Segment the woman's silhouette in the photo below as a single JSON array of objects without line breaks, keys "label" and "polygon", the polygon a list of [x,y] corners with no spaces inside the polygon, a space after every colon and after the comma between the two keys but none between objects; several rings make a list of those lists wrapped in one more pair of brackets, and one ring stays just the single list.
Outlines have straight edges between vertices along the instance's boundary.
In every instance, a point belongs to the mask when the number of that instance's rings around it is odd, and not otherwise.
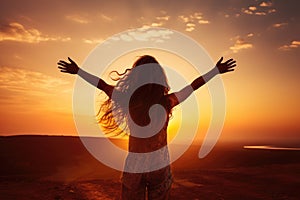
[{"label": "woman's silhouette", "polygon": [[109,85],[105,81],[82,70],[78,66],[74,61],[69,58],[70,63],[60,60],[58,63],[61,72],[73,74],[77,74],[85,80],[106,93],[109,99],[101,106],[99,121],[104,129],[107,133],[122,134],[129,134],[129,146],[128,153],[122,178],[122,199],[157,199],[169,199],[172,177],[169,162],[169,155],[167,145],[167,129],[169,118],[174,107],[183,101],[194,91],[218,74],[226,73],[234,70],[236,61],[232,59],[222,62],[223,57],[219,60],[214,68],[204,75],[196,79],[189,85],[177,92],[169,94],[169,87],[166,76],[163,69],[155,58],[149,55],[144,55],[136,60],[131,69],[127,69],[122,75],[115,71],[111,73],[117,73],[119,77],[115,86]]}]

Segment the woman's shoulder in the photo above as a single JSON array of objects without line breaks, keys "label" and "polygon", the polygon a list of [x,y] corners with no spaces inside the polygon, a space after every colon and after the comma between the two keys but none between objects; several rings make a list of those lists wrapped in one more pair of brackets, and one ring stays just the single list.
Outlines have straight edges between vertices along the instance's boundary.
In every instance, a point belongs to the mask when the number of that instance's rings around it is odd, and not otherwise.
[{"label": "woman's shoulder", "polygon": [[169,108],[170,109],[171,109],[176,105],[178,104],[178,100],[175,94],[173,93],[165,95],[164,95],[162,99],[162,100]]}]

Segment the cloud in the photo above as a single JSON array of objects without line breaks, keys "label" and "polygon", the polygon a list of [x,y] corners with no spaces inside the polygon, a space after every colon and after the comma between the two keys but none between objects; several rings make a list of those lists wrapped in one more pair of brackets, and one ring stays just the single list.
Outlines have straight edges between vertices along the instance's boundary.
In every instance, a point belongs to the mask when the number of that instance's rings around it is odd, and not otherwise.
[{"label": "cloud", "polygon": [[256,9],[254,10],[247,9],[243,9],[242,12],[249,15],[252,15],[265,16],[267,13],[263,11],[257,11]]},{"label": "cloud", "polygon": [[169,22],[170,17],[169,15],[165,15],[163,16],[159,16],[155,17],[155,21],[151,23],[151,25],[149,26],[156,27],[160,27],[164,25],[168,20]]},{"label": "cloud", "polygon": [[254,11],[258,9],[254,6],[250,6],[248,9],[252,11]]},{"label": "cloud", "polygon": [[256,12],[253,14],[261,16],[265,16],[266,14],[266,13],[262,11],[260,12]]},{"label": "cloud", "polygon": [[251,10],[246,9],[241,11],[243,12],[243,13],[251,15],[254,14]]},{"label": "cloud", "polygon": [[162,22],[156,23],[158,22],[155,22],[150,25],[153,27],[160,27],[164,24]]},{"label": "cloud", "polygon": [[272,2],[261,2],[259,5],[259,6],[264,7],[271,7],[273,5]]},{"label": "cloud", "polygon": [[247,34],[248,39],[249,38],[254,36],[254,34],[252,33],[248,33],[250,34]]},{"label": "cloud", "polygon": [[[67,15],[66,18],[68,20],[76,23],[83,24],[89,24],[93,22],[93,21],[89,19],[92,17],[88,17],[92,15],[90,14],[83,14],[81,15],[75,14],[73,15]],[[111,22],[113,19],[110,17],[102,13],[97,13],[92,16],[94,16],[98,17],[97,18],[102,20],[106,22]]]},{"label": "cloud", "polygon": [[85,18],[79,15],[69,15],[65,17],[67,18],[65,19],[67,19],[74,22],[81,24],[88,24],[89,22],[90,21]]},{"label": "cloud", "polygon": [[284,27],[288,25],[288,23],[276,23],[271,26],[274,28],[280,28]]},{"label": "cloud", "polygon": [[87,44],[99,44],[103,42],[105,40],[101,39],[83,39],[83,42]]},{"label": "cloud", "polygon": [[240,50],[249,49],[253,48],[253,44],[249,43],[251,42],[246,42],[244,39],[240,38],[239,38],[236,40],[234,45],[230,47],[230,50],[234,53],[238,53]]},{"label": "cloud", "polygon": [[205,19],[203,19],[203,14],[199,12],[195,12],[195,13],[188,15],[180,15],[179,14],[178,19],[184,23],[185,23],[186,29],[185,27],[185,31],[190,32],[196,29],[196,24],[204,25],[205,24],[210,24],[210,21]]},{"label": "cloud", "polygon": [[177,17],[185,23],[189,22],[189,17],[183,16],[185,15],[181,15]]},{"label": "cloud", "polygon": [[170,18],[170,16],[166,15],[167,16],[161,16],[155,18],[158,20],[168,21]]},{"label": "cloud", "polygon": [[290,42],[292,43],[284,45],[278,48],[279,50],[284,51],[288,51],[299,48],[300,46],[300,41],[296,40],[292,41]]},{"label": "cloud", "polygon": [[109,22],[113,20],[112,18],[106,15],[102,14],[99,16],[104,20]]},{"label": "cloud", "polygon": [[197,12],[193,13],[193,14],[189,16],[192,21],[194,19],[199,20],[203,18],[203,14],[199,12]]},{"label": "cloud", "polygon": [[[60,96],[64,96],[67,94],[71,94],[72,90],[70,88],[72,87],[68,81],[52,76],[47,75],[43,73],[22,68],[0,67],[0,105],[10,106],[8,105],[18,106],[22,107],[22,112],[25,109],[23,105],[26,105],[26,109],[30,109],[30,112],[34,110],[46,109],[57,110],[65,110],[64,105],[61,104],[62,100],[61,98],[58,102],[57,97]],[[54,106],[53,104],[52,107],[50,102],[54,102]]]},{"label": "cloud", "polygon": [[207,20],[199,20],[198,23],[201,24],[208,24],[211,23]]},{"label": "cloud", "polygon": [[193,13],[189,15],[179,15],[178,18],[185,23],[199,21],[199,20],[203,20],[203,14],[199,12],[194,12],[196,13]]},{"label": "cloud", "polygon": [[195,24],[190,22],[191,23],[187,23],[186,26],[186,27],[185,31],[190,32],[194,30],[196,25]]},{"label": "cloud", "polygon": [[0,27],[0,42],[3,41],[13,41],[29,43],[37,43],[47,41],[62,41],[64,42],[69,41],[72,39],[69,37],[64,38],[60,37],[51,37],[43,34],[38,30],[33,28],[27,29],[21,24],[16,22],[12,22],[7,25]]},{"label": "cloud", "polygon": [[131,35],[126,34],[122,34],[120,37],[121,40],[128,42],[133,41],[135,39],[139,40],[146,41],[144,34],[141,38],[140,36],[141,36],[140,34],[136,34],[136,32],[131,32],[131,34],[129,33]]},{"label": "cloud", "polygon": [[39,95],[39,94],[46,95],[50,92],[58,89],[62,86],[68,85],[70,83],[62,79],[44,74],[40,72],[33,71],[21,68],[4,67],[0,67],[0,89],[7,90],[13,92],[25,93],[29,93]]},{"label": "cloud", "polygon": [[142,41],[163,42],[164,42],[164,40],[170,39],[170,35],[171,35],[174,33],[170,30],[166,30],[168,29],[163,30],[159,30],[155,29],[150,26],[144,26],[136,30],[121,34],[119,37],[116,37],[116,36],[112,39],[116,41],[121,40],[128,42],[135,41],[133,40]]},{"label": "cloud", "polygon": [[270,13],[275,13],[276,11],[276,9],[270,9],[267,11],[270,15]]},{"label": "cloud", "polygon": [[252,5],[247,7],[249,8],[242,8],[241,11],[243,13],[249,15],[266,16],[268,14],[275,13],[276,11],[277,10],[272,7],[273,6],[272,2],[263,2],[257,5]]},{"label": "cloud", "polygon": [[145,17],[142,17],[138,19],[143,25],[143,26],[148,27],[160,27],[164,25],[170,20],[171,16],[166,14],[168,13],[165,11],[161,11],[161,14],[164,14],[160,16],[156,16],[153,21],[149,22],[150,21],[145,22]]}]

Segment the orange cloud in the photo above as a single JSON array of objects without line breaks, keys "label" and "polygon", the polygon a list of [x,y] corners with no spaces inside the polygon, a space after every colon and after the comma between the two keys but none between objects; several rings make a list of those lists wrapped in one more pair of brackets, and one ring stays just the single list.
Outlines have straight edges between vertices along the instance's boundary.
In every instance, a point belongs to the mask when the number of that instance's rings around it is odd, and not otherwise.
[{"label": "orange cloud", "polygon": [[32,92],[36,94],[36,95],[40,94],[44,95],[49,94],[49,91],[57,90],[58,89],[62,86],[68,85],[70,83],[69,82],[59,78],[54,77],[44,74],[40,72],[33,71],[20,68],[4,67],[0,67],[0,89],[4,89],[8,91],[15,92],[19,92],[23,93]]},{"label": "orange cloud", "polygon": [[273,5],[272,2],[261,2],[259,6],[264,7],[271,7]]},{"label": "orange cloud", "polygon": [[189,22],[189,18],[183,15],[179,15],[181,16],[177,17],[185,23]]},{"label": "orange cloud", "polygon": [[167,16],[162,16],[156,17],[157,20],[161,20],[168,21],[170,18],[170,16],[166,15]]},{"label": "orange cloud", "polygon": [[243,13],[251,15],[254,14],[251,10],[245,9],[241,11],[243,12]]},{"label": "orange cloud", "polygon": [[262,11],[260,12],[256,12],[253,14],[261,16],[265,16],[266,14],[266,13]]},{"label": "orange cloud", "polygon": [[69,109],[70,105],[68,105],[65,97],[71,96],[72,90],[72,86],[69,81],[64,80],[56,77],[47,75],[43,73],[35,71],[27,70],[23,68],[0,67],[0,105],[2,105],[2,110],[9,111],[13,105],[14,112],[20,112],[16,108],[20,108],[23,113],[28,111],[32,112],[35,111],[39,112],[43,110],[63,112],[65,113]]},{"label": "orange cloud", "polygon": [[254,6],[250,6],[248,9],[252,11],[254,11],[258,9]]},{"label": "orange cloud", "polygon": [[149,26],[144,26],[136,30],[130,31],[131,32],[121,34],[119,37],[115,37],[112,39],[117,40],[129,41],[128,42],[135,40],[142,41],[165,42],[163,41],[167,39],[170,39],[170,35],[171,35],[174,33],[170,30],[159,30],[151,29],[151,27]]},{"label": "orange cloud", "polygon": [[188,23],[187,22],[185,31],[190,32],[194,30],[196,25],[193,23]]},{"label": "orange cloud", "polygon": [[156,21],[150,24],[152,25],[149,26],[156,27],[160,27],[164,25],[170,18],[170,16],[168,15],[164,15],[166,16],[159,16],[155,17]]},{"label": "orange cloud", "polygon": [[278,48],[280,50],[284,51],[288,51],[294,49],[296,49],[300,47],[300,41],[295,40],[293,41],[290,42],[292,43],[284,45]]},{"label": "orange cloud", "polygon": [[112,18],[106,15],[102,14],[101,13],[101,18],[104,20],[109,22],[113,20]]},{"label": "orange cloud", "polygon": [[255,6],[255,5],[250,6],[247,8],[242,8],[241,12],[245,14],[252,15],[263,16],[267,16],[265,15],[270,14],[276,12],[276,9],[272,8],[273,5],[272,2],[264,2],[260,3],[261,4]]},{"label": "orange cloud", "polygon": [[171,16],[166,14],[168,13],[165,11],[161,11],[161,14],[164,14],[160,16],[156,16],[154,21],[153,21],[149,23],[149,21],[147,22],[143,21],[146,19],[143,17],[142,17],[138,20],[141,21],[144,27],[160,27],[167,23],[168,22]]},{"label": "orange cloud", "polygon": [[201,24],[208,24],[211,23],[207,20],[199,20],[198,23]]},{"label": "orange cloud", "polygon": [[185,31],[190,32],[196,29],[196,23],[203,25],[204,24],[210,24],[210,21],[205,19],[203,19],[203,14],[199,12],[195,12],[195,13],[188,15],[182,15],[178,16],[179,20],[181,20],[186,26]]},{"label": "orange cloud", "polygon": [[271,13],[275,13],[276,11],[276,9],[272,9],[268,10],[269,15]]},{"label": "orange cloud", "polygon": [[3,41],[13,41],[31,43],[37,43],[47,41],[68,41],[72,39],[68,37],[67,38],[57,37],[52,37],[45,35],[44,35],[38,30],[33,28],[29,29],[26,29],[22,24],[15,22],[13,22],[1,27],[0,30],[0,42]]},{"label": "orange cloud", "polygon": [[255,9],[250,9],[251,7],[248,9],[242,9],[242,12],[249,15],[252,15],[265,16],[267,13],[263,11],[258,11]]},{"label": "orange cloud", "polygon": [[164,24],[161,22],[155,22],[150,25],[153,27],[160,27]]},{"label": "orange cloud", "polygon": [[281,28],[288,25],[288,23],[276,23],[271,26],[274,28]]},{"label": "orange cloud", "polygon": [[231,49],[233,53],[237,53],[241,50],[245,49],[249,49],[253,48],[253,44],[250,43],[245,41],[245,40],[240,38],[238,39],[237,39],[234,45],[230,47],[230,51]]},{"label": "orange cloud", "polygon": [[99,44],[105,40],[101,39],[83,39],[83,42],[87,44]]},{"label": "orange cloud", "polygon": [[90,21],[85,18],[79,15],[67,15],[66,18],[67,19],[74,22],[82,24],[88,24],[89,22]]}]

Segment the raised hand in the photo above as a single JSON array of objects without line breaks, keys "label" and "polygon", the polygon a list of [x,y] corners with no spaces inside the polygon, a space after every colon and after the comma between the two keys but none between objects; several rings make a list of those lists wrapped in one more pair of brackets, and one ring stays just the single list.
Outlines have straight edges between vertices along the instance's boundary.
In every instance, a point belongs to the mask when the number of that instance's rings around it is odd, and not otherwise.
[{"label": "raised hand", "polygon": [[222,63],[223,59],[223,57],[221,57],[221,59],[217,62],[216,66],[221,74],[226,73],[232,71],[234,71],[234,67],[236,67],[236,61],[232,59],[230,59]]},{"label": "raised hand", "polygon": [[60,65],[57,67],[62,70],[59,70],[64,73],[77,74],[77,73],[79,69],[78,65],[70,58],[68,56],[68,60],[71,62],[69,63],[62,60],[61,60],[56,64]]}]

